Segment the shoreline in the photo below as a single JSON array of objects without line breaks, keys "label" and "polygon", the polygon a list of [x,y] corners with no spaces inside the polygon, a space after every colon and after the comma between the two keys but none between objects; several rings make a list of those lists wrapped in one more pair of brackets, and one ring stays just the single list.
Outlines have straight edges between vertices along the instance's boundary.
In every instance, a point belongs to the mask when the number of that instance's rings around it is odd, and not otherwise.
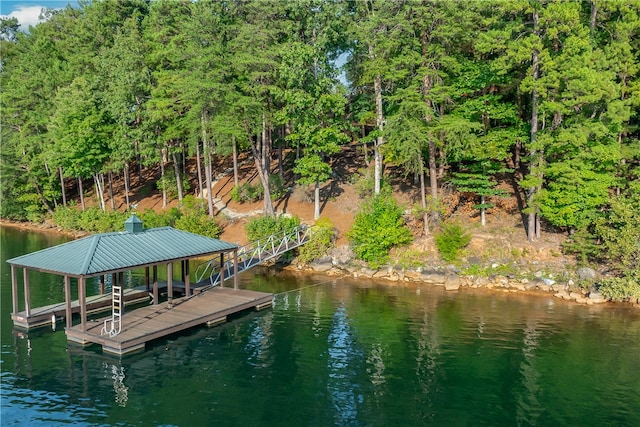
[{"label": "shoreline", "polygon": [[[360,266],[341,262],[326,256],[323,260],[317,260],[307,265],[293,264],[282,269],[291,273],[302,274],[317,274],[329,277],[349,277],[354,279],[379,280],[388,284],[399,283],[406,283],[425,284],[444,287],[446,291],[459,291],[465,288],[486,290],[490,292],[519,294],[527,296],[552,296],[567,302],[572,302],[582,305],[610,305],[640,309],[640,301],[608,301],[596,291],[590,291],[577,285],[571,281],[567,283],[549,283],[540,277],[532,280],[524,279],[515,279],[497,274],[489,277],[481,276],[466,276],[444,269],[424,270],[420,268],[414,269],[401,269],[392,266],[388,266],[375,270],[365,266]],[[87,232],[71,232],[46,223],[23,222],[0,219],[0,227],[8,227],[22,230],[56,234],[74,238],[80,238],[92,234]]]}]

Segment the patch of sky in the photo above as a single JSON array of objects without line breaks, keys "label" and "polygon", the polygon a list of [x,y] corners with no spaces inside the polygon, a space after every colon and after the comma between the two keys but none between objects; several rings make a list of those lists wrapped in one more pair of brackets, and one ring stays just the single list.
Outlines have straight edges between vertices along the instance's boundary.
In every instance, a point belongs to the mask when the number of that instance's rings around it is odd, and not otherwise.
[{"label": "patch of sky", "polygon": [[64,8],[68,5],[75,7],[79,6],[78,0],[0,0],[0,16],[3,18],[9,18],[13,17],[17,18],[22,30],[27,30],[29,27],[37,24],[42,10],[47,8],[56,9]]}]

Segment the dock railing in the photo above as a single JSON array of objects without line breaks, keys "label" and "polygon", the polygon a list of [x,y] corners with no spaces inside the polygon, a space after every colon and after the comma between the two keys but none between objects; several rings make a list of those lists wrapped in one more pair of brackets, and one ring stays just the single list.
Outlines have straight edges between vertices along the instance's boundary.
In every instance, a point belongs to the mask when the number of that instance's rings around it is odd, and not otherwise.
[{"label": "dock railing", "polygon": [[[305,244],[309,238],[308,232],[309,228],[305,223],[283,232],[273,234],[264,239],[242,246],[238,251],[237,259],[238,265],[238,274],[264,262],[275,258],[290,250]],[[209,286],[212,287],[219,285],[221,281],[221,270],[224,278],[232,277],[235,273],[235,264],[234,259],[227,259],[221,264],[220,259],[217,257],[207,262],[199,265],[195,271],[196,282],[200,283],[209,278]]]}]

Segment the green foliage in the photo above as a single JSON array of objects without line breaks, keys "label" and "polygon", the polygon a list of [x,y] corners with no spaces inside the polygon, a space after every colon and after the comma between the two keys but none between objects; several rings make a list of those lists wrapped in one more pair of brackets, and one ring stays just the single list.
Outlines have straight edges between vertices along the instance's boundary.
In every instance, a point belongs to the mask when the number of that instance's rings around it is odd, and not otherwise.
[{"label": "green foliage", "polygon": [[309,241],[300,247],[298,258],[302,263],[306,264],[314,260],[322,257],[328,254],[331,249],[334,245],[336,235],[336,231],[333,224],[329,218],[319,218],[314,226],[309,231]]},{"label": "green foliage", "polygon": [[175,220],[175,228],[208,237],[215,238],[219,237],[222,231],[222,229],[214,220],[204,213],[191,213],[193,214],[183,215]]},{"label": "green foliage", "polygon": [[[355,187],[357,193],[359,197],[363,199],[373,197],[374,195],[375,182],[372,171],[368,170],[359,170],[358,173],[354,174],[351,179]],[[381,192],[390,192],[391,188],[389,184],[386,180],[382,179],[380,184],[381,188]]]},{"label": "green foliage", "polygon": [[636,270],[629,271],[620,277],[605,278],[598,283],[598,290],[604,297],[613,301],[617,301],[640,300],[640,269],[634,269]]},{"label": "green foliage", "polygon": [[58,206],[54,211],[52,217],[54,224],[63,229],[68,230],[75,230],[79,229],[79,220],[83,212],[73,206]]},{"label": "green foliage", "polygon": [[[156,186],[159,191],[163,191],[163,188],[166,192],[169,199],[174,199],[178,197],[178,188],[177,181],[175,175],[171,174],[165,174],[164,178],[157,179]],[[188,177],[182,175],[181,181],[183,194],[191,189],[190,183]]]},{"label": "green foliage", "polygon": [[130,216],[126,213],[116,211],[104,212],[99,207],[91,207],[80,213],[80,216],[77,221],[77,227],[81,230],[94,233],[101,233],[115,231],[120,231],[124,229],[124,221]]},{"label": "green foliage", "polygon": [[298,217],[276,216],[265,216],[253,219],[246,224],[245,229],[246,234],[249,241],[253,242],[264,239],[273,234],[288,231],[292,229],[300,224],[300,220]]},{"label": "green foliage", "polygon": [[409,229],[405,226],[402,214],[402,210],[389,193],[382,193],[376,197],[370,197],[364,201],[359,212],[355,216],[353,227],[348,233],[355,254],[359,258],[371,264],[375,268],[387,262],[390,248],[411,242],[412,235]]},{"label": "green foliage", "polygon": [[221,234],[222,229],[213,218],[209,217],[206,212],[206,205],[204,201],[191,195],[186,195],[181,203],[182,215],[175,219],[174,228],[213,238],[217,238]]},{"label": "green foliage", "polygon": [[[283,197],[287,193],[287,189],[285,185],[285,181],[280,177],[281,176],[277,174],[271,176],[269,181],[271,200],[277,200]],[[261,192],[262,190],[262,186],[260,186]]]},{"label": "green foliage", "polygon": [[471,237],[459,224],[443,223],[441,229],[435,236],[435,243],[443,260],[450,262],[457,260],[460,251],[466,247],[471,241]]},{"label": "green foliage", "polygon": [[238,186],[234,186],[231,192],[231,199],[236,202],[245,203],[250,203],[255,202],[261,199],[264,193],[262,185],[260,183],[253,185],[247,181]]},{"label": "green foliage", "polygon": [[400,248],[395,254],[395,264],[405,269],[414,268],[424,265],[424,253],[418,249],[410,248]]},{"label": "green foliage", "polygon": [[139,218],[143,221],[144,228],[146,229],[169,226],[171,227],[175,226],[175,221],[182,216],[182,212],[177,207],[173,207],[166,211],[158,213],[151,209],[146,209],[141,213],[138,214]]},{"label": "green foliage", "polygon": [[609,206],[601,217],[595,220],[594,224],[573,234],[563,247],[566,252],[576,255],[582,263],[595,262],[607,262],[622,275],[640,268],[640,212],[638,208],[640,204],[640,195],[634,194],[623,194],[610,200]]},{"label": "green foliage", "polygon": [[602,240],[603,252],[608,260],[622,270],[640,270],[640,194],[635,193],[626,197],[622,195],[611,200],[610,208],[606,216],[597,220],[595,226],[596,235]]}]

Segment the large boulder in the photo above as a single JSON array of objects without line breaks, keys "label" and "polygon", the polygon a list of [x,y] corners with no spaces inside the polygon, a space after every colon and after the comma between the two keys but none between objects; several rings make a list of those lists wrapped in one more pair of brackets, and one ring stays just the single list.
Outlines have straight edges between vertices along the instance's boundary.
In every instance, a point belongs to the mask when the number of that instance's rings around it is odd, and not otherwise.
[{"label": "large boulder", "polygon": [[444,284],[445,288],[445,290],[457,290],[460,288],[461,284],[461,277],[454,273],[450,273],[445,276]]},{"label": "large boulder", "polygon": [[606,302],[606,298],[601,294],[597,291],[593,291],[589,293],[587,303],[590,304],[597,304]]},{"label": "large boulder", "polygon": [[579,279],[582,280],[593,280],[597,279],[598,275],[596,271],[594,269],[587,267],[581,267],[576,270],[576,274]]}]

